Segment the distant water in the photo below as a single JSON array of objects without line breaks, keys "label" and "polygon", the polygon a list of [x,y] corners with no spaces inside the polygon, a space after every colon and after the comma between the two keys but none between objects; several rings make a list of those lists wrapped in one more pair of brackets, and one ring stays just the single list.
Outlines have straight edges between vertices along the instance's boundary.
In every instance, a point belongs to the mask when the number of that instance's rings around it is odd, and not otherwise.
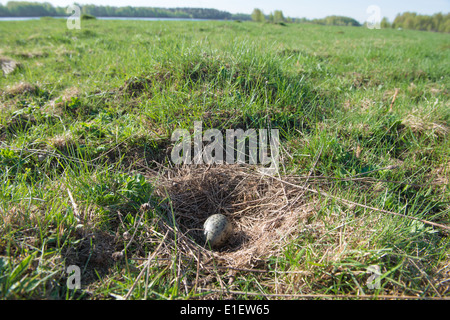
[{"label": "distant water", "polygon": [[[199,19],[177,18],[168,18],[148,17],[97,17],[97,19],[102,20],[134,20],[157,21],[209,21],[212,19]],[[37,20],[41,18],[42,17],[0,17],[0,21],[16,21],[33,20]],[[52,18],[61,19],[66,19],[70,17],[68,16],[66,17],[54,17]]]}]

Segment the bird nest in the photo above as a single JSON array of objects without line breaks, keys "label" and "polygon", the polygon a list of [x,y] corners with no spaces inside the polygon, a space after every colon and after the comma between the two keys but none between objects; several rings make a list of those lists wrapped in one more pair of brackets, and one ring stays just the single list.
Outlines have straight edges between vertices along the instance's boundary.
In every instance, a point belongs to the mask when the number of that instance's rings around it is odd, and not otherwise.
[{"label": "bird nest", "polygon": [[[173,250],[174,246],[180,251],[197,259],[213,259],[219,264],[226,267],[249,268],[259,266],[269,257],[278,255],[283,245],[298,234],[299,224],[314,213],[313,201],[300,188],[284,183],[279,179],[262,174],[253,168],[246,166],[230,165],[220,166],[190,166],[167,169],[155,177],[156,195],[169,200],[163,205],[165,218],[160,221],[160,229],[168,235],[171,245],[164,245],[165,250]],[[203,223],[210,216],[219,213],[226,215],[233,225],[233,231],[225,245],[213,251],[205,245],[203,235]]]}]

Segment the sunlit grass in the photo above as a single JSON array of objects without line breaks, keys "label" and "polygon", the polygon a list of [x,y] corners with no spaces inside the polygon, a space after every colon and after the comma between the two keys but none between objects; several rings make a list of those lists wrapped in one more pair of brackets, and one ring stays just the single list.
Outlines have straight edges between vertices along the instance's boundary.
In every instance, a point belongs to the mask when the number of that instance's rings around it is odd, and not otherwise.
[{"label": "sunlit grass", "polygon": [[[202,120],[205,128],[278,128],[282,143],[282,174],[309,175],[320,180],[329,195],[446,226],[449,222],[449,153],[450,107],[448,99],[450,60],[448,35],[436,33],[295,24],[280,25],[218,21],[203,22],[83,21],[81,30],[68,30],[64,20],[47,19],[38,21],[0,22],[0,55],[20,62],[21,68],[0,80],[1,97],[0,126],[0,297],[8,299],[40,298],[59,299],[132,298],[137,299],[201,298],[208,295],[208,288],[195,288],[198,267],[193,261],[182,261],[177,251],[160,264],[146,265],[135,257],[148,257],[164,238],[155,221],[164,217],[159,206],[166,199],[154,199],[156,209],[142,214],[140,205],[151,199],[153,187],[144,176],[165,162],[172,131],[181,128],[192,130],[194,121]],[[307,198],[317,202],[314,215],[298,226],[298,237],[283,245],[282,256],[266,257],[265,272],[239,271],[228,288],[240,299],[298,295],[380,295],[430,297],[448,297],[448,230],[418,221],[341,203],[328,198],[306,193]],[[66,288],[66,266],[77,263],[82,270],[82,289],[75,292]],[[381,289],[367,289],[367,267],[378,264],[382,270]],[[229,274],[217,268],[211,284],[217,291],[229,284]],[[115,261],[111,255],[124,249],[127,259]],[[147,268],[138,282],[134,283],[143,268]],[[214,291],[216,298],[229,297]]]}]

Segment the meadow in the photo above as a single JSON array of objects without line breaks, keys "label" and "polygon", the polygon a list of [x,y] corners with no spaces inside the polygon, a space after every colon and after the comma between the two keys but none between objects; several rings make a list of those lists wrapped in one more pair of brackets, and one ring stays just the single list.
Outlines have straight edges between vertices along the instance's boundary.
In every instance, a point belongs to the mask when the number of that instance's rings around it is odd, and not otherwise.
[{"label": "meadow", "polygon": [[[81,20],[81,29],[68,29],[64,19],[43,18],[39,20],[0,22],[0,54],[2,65],[14,60],[14,67],[0,78],[0,298],[5,299],[426,299],[450,298],[449,232],[450,228],[450,102],[450,38],[448,34],[406,30],[226,21],[145,21]],[[230,165],[177,167],[170,162],[171,136],[175,129],[194,129],[194,121],[203,121],[203,128],[279,129],[281,146],[279,174],[272,177],[261,175],[250,165]],[[210,211],[226,213],[235,220],[236,239],[217,252],[202,246],[194,230]],[[79,266],[81,289],[71,289],[68,285],[68,266]]]}]

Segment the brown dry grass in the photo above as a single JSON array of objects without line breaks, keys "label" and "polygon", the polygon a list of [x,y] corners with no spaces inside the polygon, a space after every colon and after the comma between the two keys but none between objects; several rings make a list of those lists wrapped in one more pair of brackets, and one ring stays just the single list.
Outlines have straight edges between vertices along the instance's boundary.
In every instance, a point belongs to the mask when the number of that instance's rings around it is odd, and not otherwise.
[{"label": "brown dry grass", "polygon": [[57,96],[56,98],[51,100],[47,105],[47,110],[52,112],[50,113],[56,114],[63,115],[63,110],[62,110],[67,104],[71,102],[73,97],[74,98],[78,97],[82,94],[81,93],[80,89],[75,87],[71,87],[64,90],[61,95]]},{"label": "brown dry grass", "polygon": [[[162,198],[169,198],[170,202],[165,205],[168,223],[161,228],[173,234],[177,230],[179,248],[184,248],[186,254],[195,253],[200,250],[205,260],[213,258],[223,266],[234,268],[251,268],[259,266],[269,257],[278,255],[283,243],[288,241],[298,231],[299,223],[314,214],[314,203],[308,199],[297,189],[285,185],[278,181],[242,166],[235,165],[231,166],[211,166],[183,167],[169,170],[158,176],[156,195]],[[234,229],[233,235],[225,246],[218,251],[213,251],[203,248],[202,226],[207,217],[216,213],[222,213],[231,219]],[[173,229],[172,209],[175,226]]]},{"label": "brown dry grass", "polygon": [[29,83],[27,82],[20,82],[10,86],[6,87],[5,92],[6,96],[13,97],[26,94],[32,94],[36,92],[37,90],[37,86]]},{"label": "brown dry grass", "polygon": [[445,122],[440,119],[436,119],[434,109],[436,102],[434,106],[428,107],[419,107],[414,109],[403,118],[402,124],[409,128],[413,132],[419,134],[419,135],[428,134],[435,138],[444,138],[448,134],[450,130],[448,126]]},{"label": "brown dry grass", "polygon": [[13,55],[18,56],[25,59],[29,59],[46,57],[49,55],[48,52],[40,51],[17,51],[12,53]]},{"label": "brown dry grass", "polygon": [[2,71],[5,76],[12,73],[17,69],[21,67],[21,64],[18,62],[12,59],[5,57],[0,57],[0,66],[2,70]]},{"label": "brown dry grass", "polygon": [[438,137],[443,137],[448,134],[449,130],[445,123],[437,122],[439,121],[434,121],[428,117],[419,115],[409,114],[401,123],[410,128],[414,133],[422,134],[429,133],[433,136]]}]

